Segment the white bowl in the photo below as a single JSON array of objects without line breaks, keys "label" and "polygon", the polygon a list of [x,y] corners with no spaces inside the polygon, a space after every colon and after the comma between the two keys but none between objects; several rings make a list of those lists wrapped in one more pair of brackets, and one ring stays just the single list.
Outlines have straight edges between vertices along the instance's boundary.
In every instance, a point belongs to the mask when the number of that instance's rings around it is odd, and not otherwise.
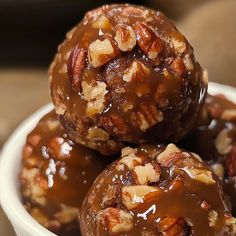
[{"label": "white bowl", "polygon": [[[2,150],[0,162],[0,200],[2,207],[12,224],[16,232],[17,236],[55,236],[55,234],[49,231],[42,226],[38,223],[27,213],[22,204],[20,195],[19,190],[19,186],[18,177],[20,169],[21,163],[21,158],[22,148],[25,142],[27,134],[33,129],[41,117],[52,109],[52,105],[49,104],[38,111],[32,115],[21,124],[15,131],[11,136],[4,146]],[[232,87],[227,86],[214,83],[209,83],[209,94],[216,94],[220,93],[225,95],[229,99],[236,103],[236,89]]]}]

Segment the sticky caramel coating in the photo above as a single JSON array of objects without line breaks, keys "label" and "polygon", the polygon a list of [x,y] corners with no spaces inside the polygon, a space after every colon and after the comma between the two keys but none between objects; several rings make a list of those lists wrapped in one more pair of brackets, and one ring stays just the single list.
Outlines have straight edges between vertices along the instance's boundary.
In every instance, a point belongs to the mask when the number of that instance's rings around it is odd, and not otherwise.
[{"label": "sticky caramel coating", "polygon": [[121,158],[108,167],[96,180],[85,199],[81,209],[80,228],[83,236],[112,235],[142,236],[145,235],[151,236],[156,235],[183,235],[187,236],[194,235],[235,235],[236,231],[236,221],[229,212],[230,208],[225,200],[221,185],[218,178],[196,154],[182,150],[177,147],[173,144],[169,144],[167,147],[161,146],[151,146],[145,145],[135,149],[127,147],[122,150]]},{"label": "sticky caramel coating", "polygon": [[24,205],[29,213],[41,224],[58,235],[63,236],[80,235],[78,224],[78,216],[82,202],[88,190],[99,173],[104,169],[107,164],[101,155],[84,147],[74,143],[67,136],[63,128],[60,124],[57,116],[53,110],[41,119],[34,130],[28,135],[26,143],[23,149],[23,154],[22,167],[20,175],[20,186]]},{"label": "sticky caramel coating", "polygon": [[230,197],[233,209],[233,214],[236,215],[236,189],[235,185],[236,167],[236,105],[230,101],[222,95],[210,96],[212,95],[208,95],[203,106],[198,122],[198,124],[194,132],[187,137],[183,142],[186,148],[190,149],[200,154],[202,158],[208,162],[212,167],[215,172],[221,177],[224,184],[225,191]]},{"label": "sticky caramel coating", "polygon": [[199,63],[195,60],[192,47],[185,38],[176,28],[171,21],[160,12],[137,6],[129,5],[107,5],[87,13],[84,18],[73,30],[68,33],[65,41],[59,46],[57,54],[50,68],[51,94],[57,112],[61,118],[71,139],[81,144],[97,150],[104,154],[109,155],[118,151],[127,143],[138,144],[149,142],[180,140],[192,127],[204,98],[207,86],[207,75],[203,72]]}]

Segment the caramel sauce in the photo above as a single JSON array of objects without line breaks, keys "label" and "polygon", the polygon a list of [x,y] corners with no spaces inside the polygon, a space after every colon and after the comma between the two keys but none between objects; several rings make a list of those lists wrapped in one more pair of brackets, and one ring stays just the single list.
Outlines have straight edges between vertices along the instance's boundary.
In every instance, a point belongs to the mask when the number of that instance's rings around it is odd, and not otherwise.
[{"label": "caramel sauce", "polygon": [[[22,168],[29,170],[36,168],[40,171],[40,178],[44,179],[43,183],[47,185],[45,194],[46,204],[44,205],[37,204],[32,196],[24,197],[24,191],[27,187],[27,182],[21,177],[22,182],[21,189],[23,193],[23,202],[30,210],[35,207],[44,213],[49,220],[54,219],[55,214],[60,208],[62,204],[80,209],[85,196],[87,192],[97,176],[105,167],[108,163],[100,154],[72,142],[67,136],[63,128],[60,124],[54,110],[41,119],[32,132],[28,135],[23,157]],[[80,234],[76,216],[76,218],[73,224],[66,225],[55,231],[54,232],[61,236],[67,236],[78,235]],[[38,182],[39,187],[42,182]]]},{"label": "caramel sauce", "polygon": [[[204,163],[199,161],[189,152],[189,157],[178,160],[172,163],[171,167],[162,167],[161,180],[157,183],[152,184],[152,186],[158,187],[159,191],[151,197],[145,200],[135,208],[128,211],[122,202],[122,198],[118,193],[114,207],[116,207],[124,210],[132,214],[134,224],[133,229],[123,234],[112,234],[105,228],[98,225],[96,221],[96,215],[103,207],[103,200],[104,194],[107,190],[108,185],[118,186],[121,188],[125,186],[135,185],[134,181],[129,170],[126,167],[122,172],[116,169],[116,162],[109,167],[98,177],[86,198],[83,205],[81,215],[81,229],[84,235],[94,235],[98,236],[113,235],[139,236],[143,230],[155,233],[152,235],[162,235],[158,230],[156,226],[159,221],[167,216],[185,219],[189,225],[184,229],[186,233],[181,235],[210,235],[224,235],[225,231],[225,216],[229,211],[229,207],[225,201],[221,185],[217,177],[213,175],[215,183],[210,185],[192,179],[184,170],[186,163],[194,163],[193,165],[204,171],[210,170]],[[209,214],[211,210],[215,210],[218,215],[215,227],[209,227]],[[156,147],[151,146],[147,146],[138,151],[139,155],[146,155],[156,149]],[[203,202],[207,202],[207,207],[201,207]]]},{"label": "caramel sauce", "polygon": [[[154,30],[164,43],[164,49],[160,56],[162,58],[160,63],[156,63],[152,61],[141,51],[137,45],[131,52],[125,52],[119,51],[118,55],[112,60],[99,68],[95,68],[90,65],[87,59],[81,80],[89,83],[93,83],[97,81],[102,81],[106,83],[107,87],[106,101],[104,110],[98,114],[89,117],[92,125],[104,128],[99,122],[100,118],[115,115],[119,116],[125,123],[127,128],[126,132],[120,134],[109,132],[110,137],[118,140],[137,144],[149,142],[177,140],[187,133],[192,126],[204,97],[207,85],[201,80],[202,74],[202,70],[199,64],[195,61],[192,48],[184,37],[162,13],[141,7],[131,6],[146,13],[145,16],[130,14],[127,16],[122,15],[124,10],[128,5],[106,5],[93,13],[94,17],[89,17],[88,13],[85,17],[74,29],[73,34],[62,43],[56,56],[51,71],[52,80],[51,85],[51,93],[53,101],[56,106],[63,104],[66,108],[66,113],[62,116],[64,125],[68,131],[69,136],[74,140],[85,145],[90,141],[86,140],[87,132],[90,126],[85,122],[87,102],[83,98],[83,94],[73,90],[67,72],[61,73],[62,68],[67,66],[68,60],[68,56],[77,45],[87,51],[89,45],[97,39],[102,40],[106,38],[114,38],[116,33],[116,26],[122,24],[133,26],[138,22],[144,22],[149,18],[148,26]],[[164,121],[157,124],[154,129],[150,129],[146,132],[141,131],[135,124],[132,119],[132,114],[139,111],[139,104],[156,105],[155,94],[161,86],[164,91],[164,97],[168,99],[169,106],[163,107],[156,106],[164,113]],[[177,56],[170,42],[172,37],[185,43],[186,45],[186,50],[181,56],[183,59],[187,53],[190,57],[194,66],[193,70],[187,72],[181,77],[172,71],[170,63]],[[144,64],[150,70],[150,74],[145,78],[128,83],[123,80],[123,76],[135,58]],[[105,16],[109,22],[110,27],[102,27],[94,28],[93,24],[98,20],[100,16]],[[140,97],[135,94],[135,91],[145,90],[146,87],[145,95]],[[122,110],[125,104],[132,104],[132,108],[127,111]],[[107,153],[99,145],[93,148],[103,153]],[[165,70],[169,70],[169,75],[167,79],[163,74]],[[116,91],[123,89],[121,93]]]},{"label": "caramel sauce", "polygon": [[[225,110],[236,110],[236,105],[222,95],[218,95],[214,96],[208,95],[206,99],[205,103],[202,109],[202,113],[199,119],[194,132],[181,142],[182,146],[197,153],[206,161],[210,164],[217,163],[222,163],[225,168],[226,166],[226,161],[230,153],[224,155],[219,153],[216,148],[215,141],[218,134],[224,129],[228,130],[230,136],[232,140],[233,145],[236,141],[236,120],[227,121],[220,118],[222,114]],[[236,214],[236,190],[234,177],[229,177],[226,168],[224,175],[224,179],[222,180],[224,185],[224,189],[225,193],[229,196],[232,206],[232,210],[234,217]]]}]

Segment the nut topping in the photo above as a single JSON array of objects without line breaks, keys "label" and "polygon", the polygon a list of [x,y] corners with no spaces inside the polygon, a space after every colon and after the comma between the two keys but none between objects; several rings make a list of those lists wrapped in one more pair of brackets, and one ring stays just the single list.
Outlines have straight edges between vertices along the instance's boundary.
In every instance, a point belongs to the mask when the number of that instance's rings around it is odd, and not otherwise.
[{"label": "nut topping", "polygon": [[186,43],[183,41],[181,41],[175,38],[172,38],[171,40],[175,50],[176,50],[177,53],[182,54],[186,49]]},{"label": "nut topping", "polygon": [[110,39],[105,39],[101,41],[102,40],[97,39],[97,40],[93,42],[89,45],[88,54],[88,58],[91,65],[95,68],[99,67],[105,64],[115,57],[116,55],[116,51],[113,44]]},{"label": "nut topping", "polygon": [[67,65],[67,69],[69,78],[71,82],[72,87],[76,92],[80,92],[81,88],[81,86],[82,74],[85,67],[86,59],[86,51],[82,48],[80,48],[78,44],[77,44],[75,48],[72,51],[69,58]]},{"label": "nut topping", "polygon": [[130,51],[135,47],[136,43],[136,36],[134,31],[132,27],[127,25],[118,25],[116,29],[116,34],[115,38],[114,38],[117,43],[120,50],[125,52],[126,51]]},{"label": "nut topping", "polygon": [[107,132],[100,128],[96,127],[91,127],[88,131],[87,138],[88,140],[95,141],[107,141],[109,138],[109,134]]},{"label": "nut topping", "polygon": [[219,132],[215,140],[215,145],[218,152],[219,153],[223,155],[227,154],[231,151],[232,145],[231,147],[232,141],[232,140],[230,136],[229,135],[229,130],[225,129],[224,129],[220,132]]},{"label": "nut topping", "polygon": [[176,58],[172,63],[172,64],[171,66],[174,71],[180,76],[184,74],[186,70],[185,64],[184,64],[182,59],[180,58]]},{"label": "nut topping", "polygon": [[127,126],[124,121],[123,118],[117,115],[111,115],[107,117],[105,116],[100,118],[100,125],[109,132],[111,133],[118,134],[126,134],[127,130]]},{"label": "nut topping", "polygon": [[209,222],[209,226],[211,227],[215,227],[216,226],[216,222],[218,218],[218,214],[215,210],[211,210],[209,214],[209,218],[208,216]]},{"label": "nut topping", "polygon": [[136,166],[133,171],[134,175],[134,178],[137,185],[148,185],[146,184],[151,183],[158,182],[160,179],[161,170],[159,166],[160,165],[154,164],[156,165],[152,164],[149,163],[144,166]]},{"label": "nut topping", "polygon": [[137,110],[139,111],[133,113],[133,117],[132,118],[136,124],[137,124],[141,131],[145,132],[146,130],[160,122],[164,120],[164,117],[162,112],[158,110],[157,109],[155,105],[150,105],[148,106],[144,104],[141,104],[140,106],[140,110]]},{"label": "nut topping", "polygon": [[179,236],[184,235],[184,234],[186,223],[183,218],[177,218],[169,217],[165,217],[156,224],[156,225],[160,232],[162,232],[162,235]]},{"label": "nut topping", "polygon": [[211,185],[209,184],[214,184],[217,182],[213,179],[212,174],[212,172],[210,171],[208,171],[200,169],[184,167],[183,170],[192,178],[203,183]]},{"label": "nut topping", "polygon": [[106,210],[101,210],[98,214],[96,218],[98,222],[102,224],[110,233],[114,233],[115,234],[129,232],[133,227],[133,217],[130,213],[126,213],[126,212],[120,209],[116,208],[110,208],[112,207],[108,208],[104,209]]},{"label": "nut topping", "polygon": [[158,155],[157,160],[158,162],[162,164],[165,160],[166,159],[167,159],[170,154],[181,152],[181,150],[180,149],[176,147],[177,146],[173,144],[169,144],[163,152]]},{"label": "nut topping", "polygon": [[137,80],[145,80],[150,73],[150,71],[148,67],[147,67],[142,63],[140,61],[134,60],[129,67],[125,72],[123,76],[123,80],[127,82],[131,82]]},{"label": "nut topping", "polygon": [[149,199],[158,195],[161,191],[159,188],[150,186],[142,185],[139,185],[135,186],[126,186],[122,188],[122,200],[127,209],[133,209],[137,207],[137,206],[141,204],[148,199]]},{"label": "nut topping", "polygon": [[190,56],[190,54],[186,54],[183,61],[185,66],[188,71],[190,71],[194,69],[194,66]]},{"label": "nut topping", "polygon": [[92,116],[96,114],[100,113],[104,110],[105,106],[105,96],[108,92],[106,89],[106,84],[103,82],[97,81],[95,85],[91,84],[86,83],[88,82],[83,81],[82,84],[82,90],[83,96],[86,101],[88,101],[86,112],[88,116]]},{"label": "nut topping", "polygon": [[110,29],[111,27],[111,25],[107,17],[103,15],[101,15],[92,25],[93,28],[100,29]]},{"label": "nut topping", "polygon": [[136,151],[138,150],[134,149],[133,149],[129,147],[126,147],[121,150],[121,157],[122,157],[120,161],[118,163],[117,169],[118,168],[119,170],[120,166],[120,165],[124,165],[128,167],[129,170],[131,170],[135,168],[135,166],[140,165],[142,163],[142,159],[140,157],[136,156]]},{"label": "nut topping", "polygon": [[163,48],[162,41],[150,27],[143,23],[137,22],[134,26],[135,31],[140,49],[147,55],[149,59],[153,60],[157,59],[158,55],[162,52]]}]

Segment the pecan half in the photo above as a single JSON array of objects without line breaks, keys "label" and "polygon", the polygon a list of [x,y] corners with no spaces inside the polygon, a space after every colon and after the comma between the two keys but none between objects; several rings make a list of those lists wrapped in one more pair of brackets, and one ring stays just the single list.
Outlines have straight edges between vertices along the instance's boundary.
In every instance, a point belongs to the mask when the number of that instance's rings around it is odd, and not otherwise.
[{"label": "pecan half", "polygon": [[82,76],[85,66],[86,62],[86,58],[87,54],[85,50],[85,49],[79,47],[78,43],[73,50],[71,52],[69,59],[68,58],[67,69],[68,75],[71,82],[72,87],[76,92],[80,92],[81,90],[81,84]]},{"label": "pecan half", "polygon": [[176,236],[180,236],[184,235],[185,229],[187,227],[186,223],[183,218],[167,217],[163,218],[156,224],[156,226],[160,232],[164,235]]},{"label": "pecan half", "polygon": [[137,124],[141,131],[145,132],[147,129],[151,127],[164,120],[164,117],[162,112],[158,110],[157,109],[155,105],[149,105],[141,104],[139,110],[133,113],[132,118],[133,121]]},{"label": "pecan half", "polygon": [[139,22],[134,25],[134,27],[140,49],[142,50],[144,54],[148,56],[149,59],[153,60],[157,59],[158,55],[162,52],[163,48],[163,43],[162,41],[150,27],[143,23]]},{"label": "pecan half", "polygon": [[111,116],[107,116],[101,117],[99,122],[101,126],[109,132],[112,133],[116,134],[120,134],[121,135],[126,133],[128,128],[123,118],[117,115],[109,115]]}]

